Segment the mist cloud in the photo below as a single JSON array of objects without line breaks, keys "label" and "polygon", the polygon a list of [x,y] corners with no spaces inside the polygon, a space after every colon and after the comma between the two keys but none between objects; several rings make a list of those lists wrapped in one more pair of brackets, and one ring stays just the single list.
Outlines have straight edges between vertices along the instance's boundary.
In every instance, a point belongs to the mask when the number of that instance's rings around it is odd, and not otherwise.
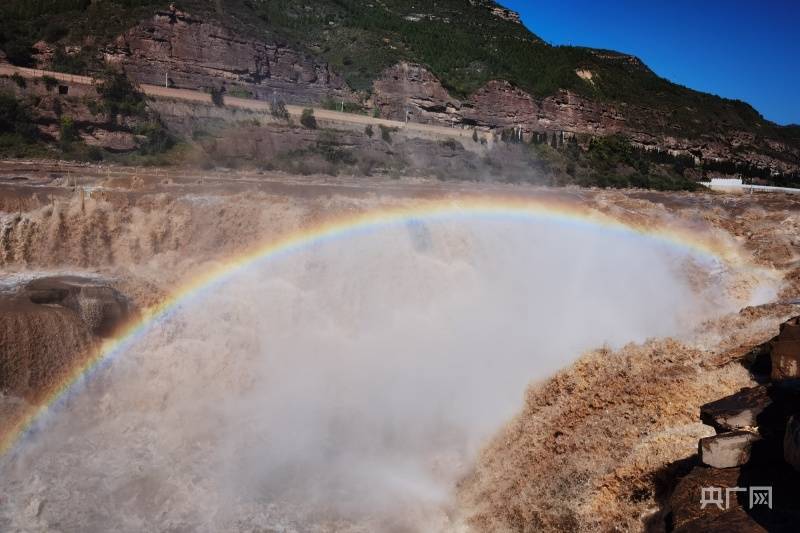
[{"label": "mist cloud", "polygon": [[586,349],[684,333],[701,318],[730,309],[720,273],[704,291],[686,280],[684,266],[699,261],[648,240],[581,227],[507,220],[414,221],[410,224],[319,245],[284,259],[258,265],[205,298],[188,303],[100,375],[12,460],[0,465],[7,497],[0,505],[0,530],[48,528],[65,531],[248,531],[273,528],[281,531],[387,529],[429,530],[446,523],[454,485],[487,439],[521,408],[524,388],[570,363]]}]

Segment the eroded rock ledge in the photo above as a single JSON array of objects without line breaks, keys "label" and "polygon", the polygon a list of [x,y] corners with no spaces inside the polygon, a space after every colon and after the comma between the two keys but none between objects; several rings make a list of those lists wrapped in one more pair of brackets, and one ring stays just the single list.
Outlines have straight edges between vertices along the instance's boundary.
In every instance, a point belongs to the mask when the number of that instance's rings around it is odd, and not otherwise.
[{"label": "eroded rock ledge", "polygon": [[669,499],[666,530],[683,532],[772,531],[795,531],[800,520],[800,389],[800,316],[781,324],[779,335],[768,342],[755,348],[749,355],[750,369],[758,385],[706,404],[700,408],[700,420],[716,429],[717,435],[700,439],[695,466],[679,480]]}]

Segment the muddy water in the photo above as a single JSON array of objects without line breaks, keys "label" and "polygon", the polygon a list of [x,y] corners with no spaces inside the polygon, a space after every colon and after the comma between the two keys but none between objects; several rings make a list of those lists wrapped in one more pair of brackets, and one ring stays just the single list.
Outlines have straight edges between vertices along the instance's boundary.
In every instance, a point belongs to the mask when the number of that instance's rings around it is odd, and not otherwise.
[{"label": "muddy water", "polygon": [[[738,305],[727,298],[728,275],[719,266],[641,238],[541,222],[485,219],[417,222],[312,246],[293,255],[259,263],[234,279],[185,301],[168,319],[152,325],[146,335],[87,384],[45,427],[0,464],[4,497],[0,502],[0,529],[11,531],[300,531],[445,530],[457,527],[453,490],[483,444],[519,410],[525,387],[573,361],[585,349],[686,333],[698,320],[731,310]],[[701,288],[684,273],[699,269],[707,273]]]}]

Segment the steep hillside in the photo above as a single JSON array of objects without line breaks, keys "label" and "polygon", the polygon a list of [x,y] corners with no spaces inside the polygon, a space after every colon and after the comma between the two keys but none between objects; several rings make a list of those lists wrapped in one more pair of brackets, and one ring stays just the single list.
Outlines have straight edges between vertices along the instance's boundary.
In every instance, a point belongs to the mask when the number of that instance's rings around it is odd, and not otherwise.
[{"label": "steep hillside", "polygon": [[226,0],[182,0],[171,7],[165,0],[10,0],[0,7],[0,47],[12,63],[45,66],[72,72],[102,69],[108,62],[122,65],[138,81],[188,87],[220,87],[256,98],[279,98],[298,103],[319,103],[334,98],[391,118],[500,130],[519,127],[527,140],[541,133],[598,136],[622,134],[641,146],[668,150],[700,159],[730,161],[746,177],[777,176],[784,180],[800,168],[800,127],[780,127],[764,119],[748,104],[691,90],[659,77],[637,58],[611,51],[547,44],[521,24],[517,15],[489,0],[377,0],[368,4],[353,0]]}]

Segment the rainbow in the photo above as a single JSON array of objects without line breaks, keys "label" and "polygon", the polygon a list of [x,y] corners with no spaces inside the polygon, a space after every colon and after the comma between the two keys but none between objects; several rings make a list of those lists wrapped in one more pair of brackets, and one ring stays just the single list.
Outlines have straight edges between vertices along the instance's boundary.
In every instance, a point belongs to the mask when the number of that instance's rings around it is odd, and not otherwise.
[{"label": "rainbow", "polygon": [[116,335],[100,344],[60,381],[43,395],[40,401],[7,425],[0,437],[0,455],[8,454],[44,425],[47,416],[58,411],[57,407],[89,380],[95,372],[123,354],[156,324],[164,320],[192,300],[206,294],[248,268],[304,249],[320,243],[416,221],[431,221],[474,217],[512,218],[588,227],[656,240],[669,246],[735,267],[746,267],[746,262],[729,243],[695,231],[664,227],[652,228],[624,222],[582,205],[549,199],[494,197],[477,197],[445,200],[419,200],[412,206],[384,208],[378,210],[345,215],[303,228],[247,250],[188,281],[160,303],[142,311],[133,322],[121,328]]}]

